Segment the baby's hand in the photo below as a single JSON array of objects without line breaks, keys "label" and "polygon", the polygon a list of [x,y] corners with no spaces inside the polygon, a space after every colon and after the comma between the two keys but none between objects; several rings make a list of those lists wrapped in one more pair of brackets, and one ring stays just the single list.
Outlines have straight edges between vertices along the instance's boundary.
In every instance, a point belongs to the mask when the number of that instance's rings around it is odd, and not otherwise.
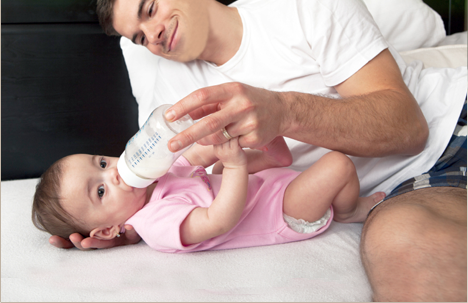
[{"label": "baby's hand", "polygon": [[248,165],[247,164],[247,157],[243,149],[239,146],[238,137],[237,137],[219,145],[214,145],[213,147],[215,155],[223,164],[224,168],[234,168]]}]

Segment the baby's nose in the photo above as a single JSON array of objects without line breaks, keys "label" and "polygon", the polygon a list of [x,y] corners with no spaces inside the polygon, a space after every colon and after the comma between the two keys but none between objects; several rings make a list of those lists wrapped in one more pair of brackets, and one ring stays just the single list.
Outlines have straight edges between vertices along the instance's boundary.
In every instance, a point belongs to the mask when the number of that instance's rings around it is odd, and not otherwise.
[{"label": "baby's nose", "polygon": [[112,171],[112,180],[115,185],[120,186],[123,190],[130,191],[132,190],[132,187],[126,184],[125,182],[118,172],[117,168],[115,166]]}]

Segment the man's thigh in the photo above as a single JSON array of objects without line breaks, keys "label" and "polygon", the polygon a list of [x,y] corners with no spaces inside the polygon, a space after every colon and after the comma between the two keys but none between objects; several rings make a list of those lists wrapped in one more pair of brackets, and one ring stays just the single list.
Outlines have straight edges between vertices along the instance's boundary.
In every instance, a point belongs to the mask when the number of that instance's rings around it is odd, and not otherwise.
[{"label": "man's thigh", "polygon": [[[466,253],[467,193],[466,189],[451,187],[433,187],[409,192],[394,197],[384,202],[371,212],[364,225],[361,242],[361,254],[363,263],[374,291],[375,299],[388,300],[403,300],[410,301],[419,299],[432,301],[437,299],[453,301],[466,300]],[[397,297],[392,297],[397,288],[401,290]]]},{"label": "man's thigh", "polygon": [[413,191],[390,198],[380,205],[370,213],[365,225],[369,224],[377,217],[379,212],[395,210],[406,205],[412,205],[425,208],[435,213],[433,214],[458,222],[464,222],[466,225],[467,213],[467,189],[456,187],[432,187]]}]

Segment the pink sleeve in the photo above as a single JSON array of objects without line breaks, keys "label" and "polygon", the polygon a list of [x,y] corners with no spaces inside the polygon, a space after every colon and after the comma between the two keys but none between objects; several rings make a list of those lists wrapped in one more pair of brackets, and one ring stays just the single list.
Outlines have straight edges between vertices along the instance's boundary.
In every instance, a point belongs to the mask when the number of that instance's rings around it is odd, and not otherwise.
[{"label": "pink sleeve", "polygon": [[149,204],[127,221],[127,224],[131,224],[144,241],[151,247],[156,250],[164,252],[176,252],[180,250],[191,250],[198,246],[200,243],[187,246],[183,246],[181,242],[180,231],[180,227],[183,222],[190,212],[198,206],[187,201],[183,198],[172,197],[159,200]]}]

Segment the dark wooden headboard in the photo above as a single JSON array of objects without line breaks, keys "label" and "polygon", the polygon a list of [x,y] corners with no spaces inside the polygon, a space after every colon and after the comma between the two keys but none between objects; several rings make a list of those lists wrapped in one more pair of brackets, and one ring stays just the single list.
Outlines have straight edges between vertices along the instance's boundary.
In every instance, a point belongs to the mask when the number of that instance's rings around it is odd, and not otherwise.
[{"label": "dark wooden headboard", "polygon": [[18,0],[2,0],[2,180],[6,180],[38,177],[54,162],[64,156],[75,153],[88,153],[118,156],[123,149],[127,140],[138,130],[137,117],[137,104],[132,94],[126,68],[119,45],[119,38],[105,36],[97,22],[93,7],[88,1]]},{"label": "dark wooden headboard", "polygon": [[[53,162],[64,156],[75,153],[86,153],[119,156],[123,150],[128,139],[138,130],[137,119],[137,105],[132,94],[126,68],[117,37],[109,37],[103,34],[95,14],[95,2],[88,0],[3,0],[1,13],[2,21],[2,85],[1,92],[2,100],[1,155],[2,180],[33,178],[39,177]],[[229,5],[232,0],[219,1]],[[446,4],[447,0],[435,0]]]}]

